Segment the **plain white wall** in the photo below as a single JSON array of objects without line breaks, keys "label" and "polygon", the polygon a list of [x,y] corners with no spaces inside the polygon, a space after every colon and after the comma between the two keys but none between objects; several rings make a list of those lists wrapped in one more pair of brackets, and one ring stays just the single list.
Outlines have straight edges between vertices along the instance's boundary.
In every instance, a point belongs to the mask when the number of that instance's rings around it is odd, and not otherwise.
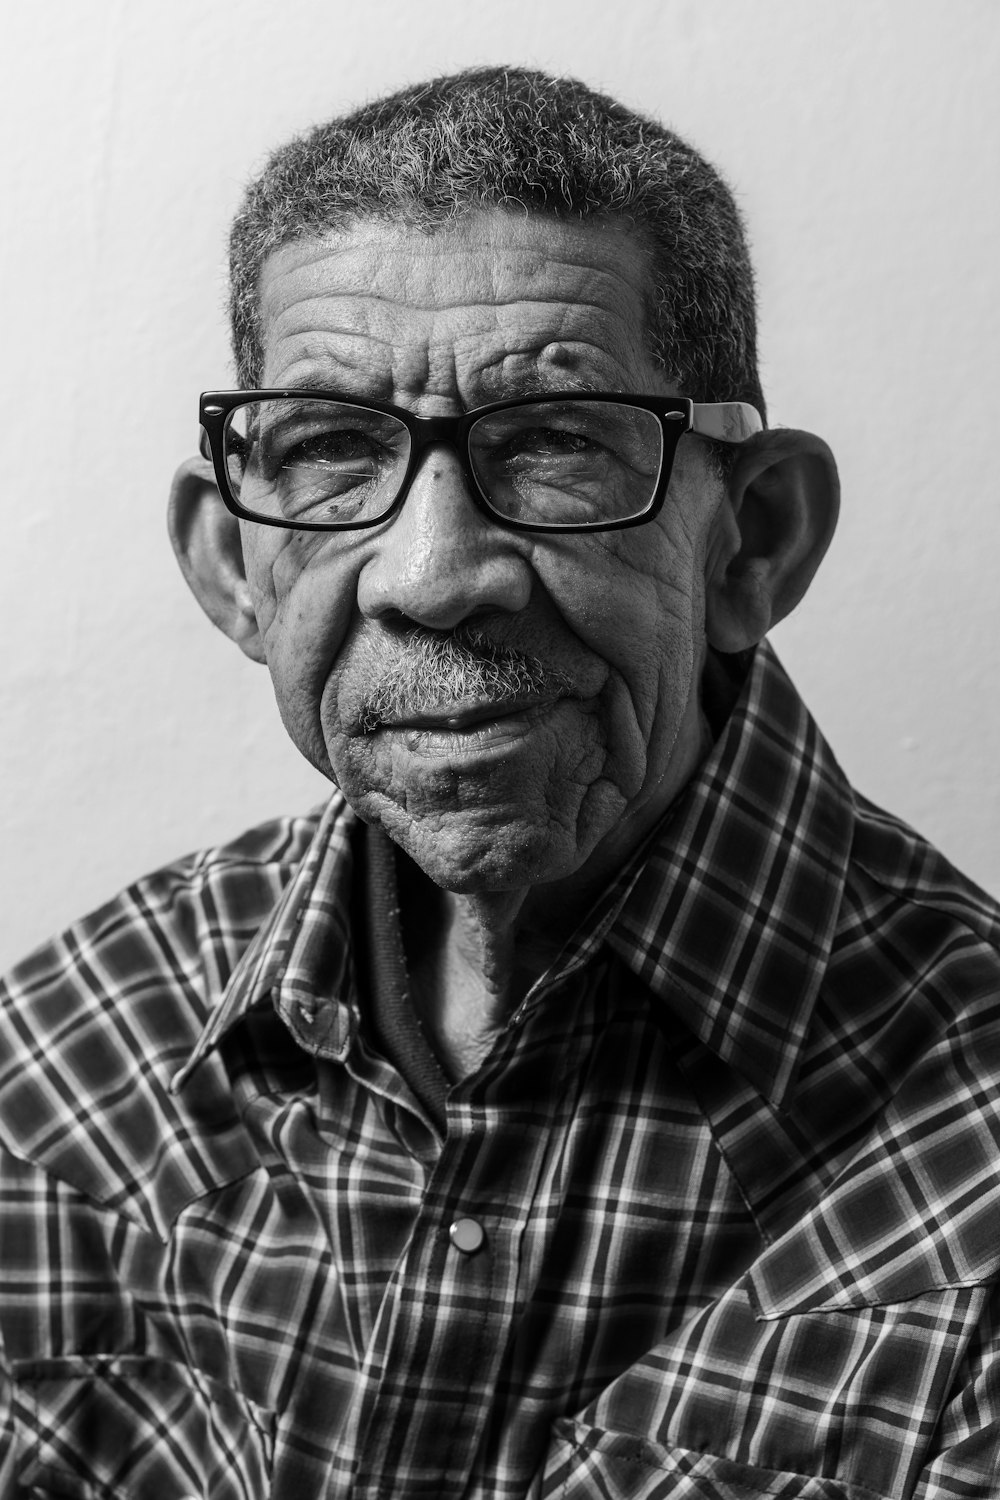
[{"label": "plain white wall", "polygon": [[997,448],[1000,227],[1000,5],[989,0],[721,0],[491,0],[351,0],[169,0],[169,4],[39,0],[4,9],[5,73],[0,108],[2,154],[3,520],[0,565],[5,648],[0,656],[0,966],[146,869],[272,815],[313,805],[325,787],[284,738],[265,677],[210,627],[186,592],[168,550],[161,513],[172,466],[195,443],[197,391],[232,380],[222,311],[224,234],[243,181],[265,151],[294,131],[401,83],[477,62],[511,60],[576,74],[686,133],[734,182],[750,224],[760,275],[763,370],[773,420],[823,432],[841,459],[845,501],[841,531],[811,596],[775,641],[856,784],[918,825],[982,883],[1000,895],[1000,756]]}]

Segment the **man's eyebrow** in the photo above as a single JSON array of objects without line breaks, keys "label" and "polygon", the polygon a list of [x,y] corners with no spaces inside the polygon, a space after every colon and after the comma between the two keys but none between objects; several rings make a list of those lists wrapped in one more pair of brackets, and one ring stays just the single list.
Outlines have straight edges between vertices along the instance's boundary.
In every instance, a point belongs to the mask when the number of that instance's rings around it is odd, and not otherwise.
[{"label": "man's eyebrow", "polygon": [[350,400],[378,399],[389,400],[391,395],[391,381],[351,366],[319,371],[292,376],[273,388],[292,392],[323,391],[341,395]]},{"label": "man's eyebrow", "polygon": [[607,390],[607,383],[571,372],[553,369],[548,380],[543,381],[537,375],[523,379],[501,378],[497,384],[496,399],[545,397],[555,392],[579,392],[583,394]]}]

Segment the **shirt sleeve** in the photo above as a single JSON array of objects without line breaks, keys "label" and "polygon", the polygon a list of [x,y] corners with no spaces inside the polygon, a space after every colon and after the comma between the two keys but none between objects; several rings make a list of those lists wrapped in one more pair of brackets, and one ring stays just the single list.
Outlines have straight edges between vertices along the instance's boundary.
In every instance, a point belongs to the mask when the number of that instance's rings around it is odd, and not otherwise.
[{"label": "shirt sleeve", "polygon": [[18,1458],[13,1413],[13,1387],[10,1367],[0,1334],[0,1496],[6,1497],[15,1493],[15,1474]]},{"label": "shirt sleeve", "polygon": [[994,1500],[1000,1492],[1000,1287],[994,1287],[953,1385],[951,1397],[943,1410],[931,1456],[923,1469],[913,1493],[913,1500]]}]

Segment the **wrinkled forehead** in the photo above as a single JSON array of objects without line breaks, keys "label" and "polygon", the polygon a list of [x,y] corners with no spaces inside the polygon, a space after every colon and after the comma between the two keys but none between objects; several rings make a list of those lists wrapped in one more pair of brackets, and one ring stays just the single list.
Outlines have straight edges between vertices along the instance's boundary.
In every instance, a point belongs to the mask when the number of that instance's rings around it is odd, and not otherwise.
[{"label": "wrinkled forehead", "polygon": [[394,389],[435,388],[434,365],[496,367],[558,343],[568,374],[576,369],[584,383],[647,360],[647,316],[650,255],[644,239],[619,221],[567,221],[543,215],[492,209],[478,211],[432,229],[368,219],[333,232],[294,240],[273,251],[262,267],[259,288],[265,383],[300,383],[341,373],[345,366],[393,368]]}]

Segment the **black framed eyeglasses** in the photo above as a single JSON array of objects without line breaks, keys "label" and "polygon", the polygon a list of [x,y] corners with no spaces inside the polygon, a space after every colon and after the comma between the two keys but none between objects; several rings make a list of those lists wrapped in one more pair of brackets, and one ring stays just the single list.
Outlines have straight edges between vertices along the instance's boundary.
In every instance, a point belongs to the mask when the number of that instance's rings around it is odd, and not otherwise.
[{"label": "black framed eyeglasses", "polygon": [[199,413],[224,501],[242,519],[290,529],[314,531],[358,530],[382,524],[400,508],[425,450],[442,443],[456,450],[476,506],[496,524],[519,531],[572,533],[633,527],[653,519],[663,505],[680,436],[689,432],[726,443],[739,443],[763,427],[758,411],[744,402],[700,404],[686,398],[570,392],[503,400],[452,417],[419,417],[404,408],[376,401],[359,401],[317,388],[202,393]]}]

